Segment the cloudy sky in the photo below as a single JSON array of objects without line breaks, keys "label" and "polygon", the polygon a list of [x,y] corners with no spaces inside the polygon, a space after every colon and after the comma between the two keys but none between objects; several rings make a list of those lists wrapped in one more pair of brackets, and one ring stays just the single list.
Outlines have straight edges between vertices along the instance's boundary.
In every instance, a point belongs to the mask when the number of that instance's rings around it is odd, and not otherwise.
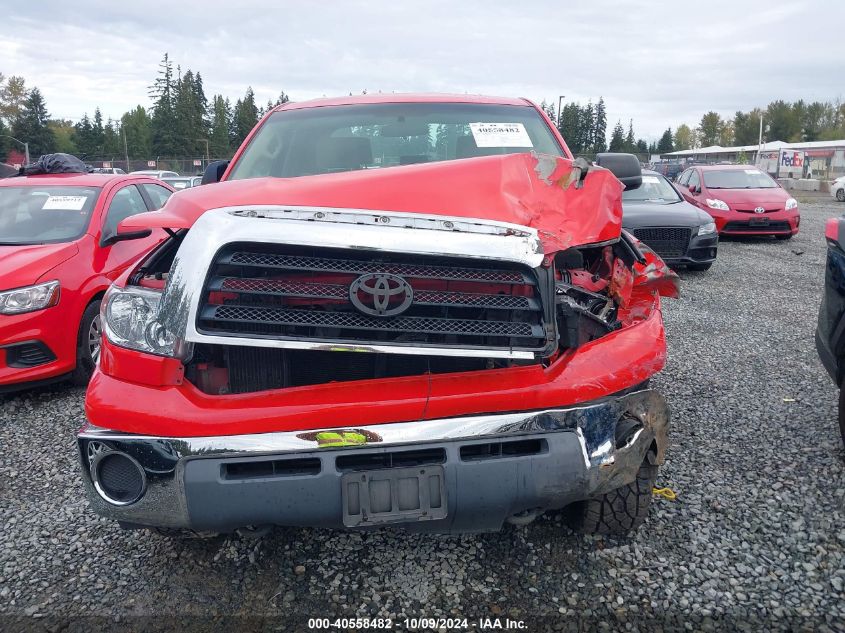
[{"label": "cloudy sky", "polygon": [[710,108],[728,116],[778,99],[832,100],[842,96],[845,52],[845,3],[840,1],[714,0],[707,2],[538,1],[490,0],[483,2],[373,0],[369,2],[318,3],[311,1],[194,0],[122,2],[92,0],[77,2],[6,2],[0,44],[0,73],[20,76],[43,90],[51,115],[76,120],[99,105],[105,117],[116,117],[137,104],[149,105],[147,93],[165,51],[175,63],[203,74],[207,94],[221,93],[235,100],[251,84],[261,104],[283,90],[295,100],[362,92],[423,91],[495,94],[557,101],[558,95],[581,102],[605,97],[610,128],[617,119],[633,118],[636,135],[652,140],[668,126],[696,122]]}]

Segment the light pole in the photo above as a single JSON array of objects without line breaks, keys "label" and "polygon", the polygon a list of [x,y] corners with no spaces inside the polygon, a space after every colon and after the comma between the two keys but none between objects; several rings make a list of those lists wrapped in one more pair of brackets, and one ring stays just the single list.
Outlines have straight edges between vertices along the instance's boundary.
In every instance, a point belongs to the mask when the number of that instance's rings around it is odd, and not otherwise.
[{"label": "light pole", "polygon": [[0,135],[1,136],[8,138],[20,144],[24,147],[25,155],[25,160],[26,164],[30,164],[30,158],[28,142],[23,142],[16,138],[9,135]]}]

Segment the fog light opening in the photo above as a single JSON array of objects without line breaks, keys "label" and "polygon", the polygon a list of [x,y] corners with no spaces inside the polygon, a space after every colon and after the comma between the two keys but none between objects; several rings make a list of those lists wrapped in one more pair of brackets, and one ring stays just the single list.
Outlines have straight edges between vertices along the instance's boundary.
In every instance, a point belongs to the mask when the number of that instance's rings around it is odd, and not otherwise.
[{"label": "fog light opening", "polygon": [[98,494],[107,502],[113,505],[122,506],[129,505],[138,501],[145,494],[147,483],[145,473],[140,464],[133,458],[125,453],[114,451],[108,451],[95,454],[91,467],[91,473],[94,487]]}]

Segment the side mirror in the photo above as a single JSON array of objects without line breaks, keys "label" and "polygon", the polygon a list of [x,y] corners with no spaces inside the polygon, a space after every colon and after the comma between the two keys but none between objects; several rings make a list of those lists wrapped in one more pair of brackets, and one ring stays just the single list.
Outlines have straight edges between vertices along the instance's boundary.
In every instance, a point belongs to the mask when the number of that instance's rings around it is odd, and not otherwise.
[{"label": "side mirror", "polygon": [[626,153],[599,153],[596,158],[596,164],[611,171],[624,186],[626,191],[638,188],[642,183],[642,169],[639,160],[635,155]]},{"label": "side mirror", "polygon": [[225,160],[215,161],[208,164],[203,174],[201,183],[202,185],[216,183],[220,181],[228,166],[231,161]]},{"label": "side mirror", "polygon": [[699,185],[689,185],[689,187],[688,188],[691,194],[696,195],[701,192],[698,186]]},{"label": "side mirror", "polygon": [[101,247],[109,246],[117,242],[141,239],[148,237],[152,234],[152,229],[142,229],[133,231],[115,233],[111,235],[106,236],[101,239]]}]

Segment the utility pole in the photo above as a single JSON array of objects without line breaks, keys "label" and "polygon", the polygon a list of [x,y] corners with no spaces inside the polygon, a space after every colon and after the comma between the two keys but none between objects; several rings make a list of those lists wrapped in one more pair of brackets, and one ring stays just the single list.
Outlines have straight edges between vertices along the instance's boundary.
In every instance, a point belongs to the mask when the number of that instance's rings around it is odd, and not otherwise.
[{"label": "utility pole", "polygon": [[564,99],[565,95],[560,95],[559,98],[557,116],[556,126],[560,129],[561,123],[562,101]]},{"label": "utility pole", "polygon": [[760,158],[762,147],[762,140],[763,120],[763,116],[761,112],[759,122],[758,150],[756,163],[759,167],[760,162]]}]

